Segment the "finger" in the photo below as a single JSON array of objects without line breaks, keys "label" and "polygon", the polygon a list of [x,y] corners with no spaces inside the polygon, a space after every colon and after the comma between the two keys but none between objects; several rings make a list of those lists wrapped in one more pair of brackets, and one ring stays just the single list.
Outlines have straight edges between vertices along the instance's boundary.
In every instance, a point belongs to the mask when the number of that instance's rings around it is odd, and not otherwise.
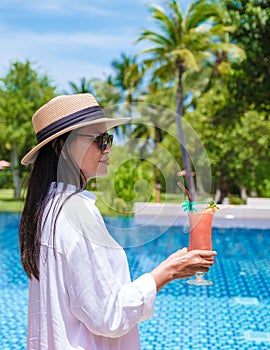
[{"label": "finger", "polygon": [[211,266],[215,264],[215,260],[213,259],[209,260],[211,259],[203,259],[202,262],[203,260],[203,265],[206,266]]},{"label": "finger", "polygon": [[179,257],[180,257],[186,254],[187,252],[187,248],[183,248],[179,250],[178,250],[172,254],[172,256]]},{"label": "finger", "polygon": [[188,250],[187,249],[185,246],[184,248],[183,248],[179,250],[178,249],[178,254],[182,255],[186,254]]},{"label": "finger", "polygon": [[214,257],[218,254],[217,253],[216,251],[206,250],[196,250],[196,253],[202,257],[203,258],[209,258]]}]

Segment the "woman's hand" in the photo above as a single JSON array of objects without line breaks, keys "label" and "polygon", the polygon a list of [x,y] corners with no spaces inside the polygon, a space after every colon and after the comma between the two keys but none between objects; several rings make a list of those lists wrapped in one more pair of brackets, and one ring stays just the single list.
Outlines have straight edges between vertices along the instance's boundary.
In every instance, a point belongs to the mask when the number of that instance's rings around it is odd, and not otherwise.
[{"label": "woman's hand", "polygon": [[176,252],[171,255],[153,270],[150,273],[155,279],[158,291],[164,286],[168,283],[176,279],[187,278],[192,276],[198,272],[208,272],[209,268],[215,263],[214,258],[217,254],[215,251],[201,250],[196,250],[188,251],[186,247]]}]

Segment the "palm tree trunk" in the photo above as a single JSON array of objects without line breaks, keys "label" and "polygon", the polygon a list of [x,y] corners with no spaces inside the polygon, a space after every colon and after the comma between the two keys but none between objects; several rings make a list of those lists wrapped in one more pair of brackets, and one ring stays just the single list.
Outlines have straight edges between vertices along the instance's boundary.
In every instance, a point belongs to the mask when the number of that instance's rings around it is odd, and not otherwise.
[{"label": "palm tree trunk", "polygon": [[248,196],[247,193],[247,188],[243,185],[242,184],[240,188],[241,194],[241,199],[246,200]]},{"label": "palm tree trunk", "polygon": [[219,177],[217,181],[217,188],[219,191],[219,197],[218,199],[216,195],[215,199],[217,204],[222,204],[224,198],[228,196],[228,189],[226,177],[225,178],[224,172],[221,168]]},{"label": "palm tree trunk", "polygon": [[[157,148],[158,144],[160,143],[162,138],[161,133],[161,131],[159,127],[155,125],[154,128],[155,131],[154,134],[155,135],[154,138],[155,143],[154,144],[155,146],[153,147]],[[159,170],[156,164],[154,164],[154,176],[155,186],[158,187],[160,186],[159,181]]]},{"label": "palm tree trunk", "polygon": [[13,177],[14,196],[14,199],[20,199],[20,197],[22,181],[19,170],[19,165],[17,148],[15,144],[11,151],[11,165]]},{"label": "palm tree trunk", "polygon": [[187,187],[191,195],[192,200],[196,199],[195,198],[195,189],[194,184],[191,173],[191,169],[189,157],[185,144],[185,140],[182,125],[182,118],[184,113],[183,100],[183,93],[182,78],[184,71],[184,64],[183,62],[179,62],[178,67],[178,84],[176,113],[177,113],[176,117],[176,121],[179,140],[180,142],[183,161],[186,172]]}]

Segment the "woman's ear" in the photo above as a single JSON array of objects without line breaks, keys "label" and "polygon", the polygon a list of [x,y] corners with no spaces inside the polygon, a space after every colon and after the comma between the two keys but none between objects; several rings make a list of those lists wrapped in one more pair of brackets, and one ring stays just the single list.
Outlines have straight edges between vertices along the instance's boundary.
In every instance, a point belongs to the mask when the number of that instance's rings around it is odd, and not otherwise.
[{"label": "woman's ear", "polygon": [[54,151],[58,158],[60,157],[61,151],[62,153],[62,157],[63,155],[64,159],[66,159],[63,148],[64,144],[64,141],[62,139],[58,138],[57,138],[52,141],[52,147]]}]

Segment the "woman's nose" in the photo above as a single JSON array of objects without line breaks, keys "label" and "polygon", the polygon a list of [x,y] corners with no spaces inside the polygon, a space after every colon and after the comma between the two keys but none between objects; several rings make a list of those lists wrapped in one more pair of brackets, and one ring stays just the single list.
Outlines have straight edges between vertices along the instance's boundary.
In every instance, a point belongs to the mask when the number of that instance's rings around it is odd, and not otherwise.
[{"label": "woman's nose", "polygon": [[112,147],[109,143],[105,146],[107,147],[104,149],[103,153],[110,153],[112,149]]}]

